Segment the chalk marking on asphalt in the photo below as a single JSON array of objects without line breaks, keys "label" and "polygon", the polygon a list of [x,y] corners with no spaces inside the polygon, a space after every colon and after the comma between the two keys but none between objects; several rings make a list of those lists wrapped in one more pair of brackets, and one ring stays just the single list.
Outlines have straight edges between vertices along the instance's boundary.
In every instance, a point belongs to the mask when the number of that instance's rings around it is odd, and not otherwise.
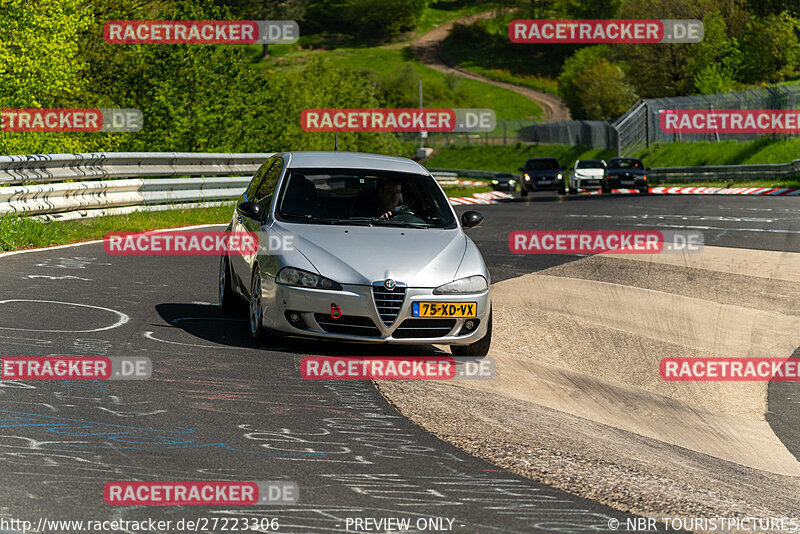
[{"label": "chalk marking on asphalt", "polygon": [[12,302],[31,302],[56,304],[97,309],[110,312],[119,316],[119,319],[112,325],[100,328],[85,330],[62,330],[34,329],[10,327],[6,327],[0,326],[0,329],[9,330],[38,332],[57,333],[81,333],[96,332],[114,329],[127,323],[131,319],[128,315],[113,309],[92,305],[66,302],[34,299],[9,299],[0,301],[0,305]]},{"label": "chalk marking on asphalt", "polygon": [[[86,245],[103,243],[102,239],[98,240],[84,241],[83,242],[66,244],[50,247],[44,247],[12,251],[0,253],[0,258],[27,253],[50,251],[81,246]],[[228,223],[215,223],[211,224],[204,224],[191,226],[152,230],[148,232],[154,233],[158,233],[183,230],[188,230],[219,226],[226,226]]]},{"label": "chalk marking on asphalt", "polygon": [[200,348],[227,349],[241,349],[247,347],[227,347],[219,345],[202,345],[189,343],[185,343],[160,339],[155,337],[152,331],[147,331],[143,334],[145,338],[155,341],[163,343]]}]

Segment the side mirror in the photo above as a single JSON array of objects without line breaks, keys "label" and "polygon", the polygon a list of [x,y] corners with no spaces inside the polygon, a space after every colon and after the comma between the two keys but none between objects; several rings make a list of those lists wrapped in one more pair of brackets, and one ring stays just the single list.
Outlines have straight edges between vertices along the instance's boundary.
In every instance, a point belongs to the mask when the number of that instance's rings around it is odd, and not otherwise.
[{"label": "side mirror", "polygon": [[263,213],[261,205],[255,202],[247,201],[249,202],[244,202],[238,205],[237,211],[241,216],[245,217],[261,222],[263,219]]},{"label": "side mirror", "polygon": [[574,170],[574,167],[570,167],[566,170],[570,170],[570,171]]},{"label": "side mirror", "polygon": [[650,167],[646,167],[645,170],[645,171],[649,172],[651,169]]},{"label": "side mirror", "polygon": [[520,172],[524,172],[525,169],[523,167],[519,167],[521,168],[518,168],[519,173]]},{"label": "side mirror", "polygon": [[465,228],[471,228],[477,226],[481,224],[484,218],[480,212],[474,211],[468,211],[463,213],[461,218],[462,224]]}]

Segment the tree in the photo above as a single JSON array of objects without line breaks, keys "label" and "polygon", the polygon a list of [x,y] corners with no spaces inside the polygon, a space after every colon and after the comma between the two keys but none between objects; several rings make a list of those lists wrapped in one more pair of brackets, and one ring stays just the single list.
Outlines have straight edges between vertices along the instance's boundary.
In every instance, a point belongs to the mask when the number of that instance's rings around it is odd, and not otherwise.
[{"label": "tree", "polygon": [[733,37],[729,36],[725,22],[719,12],[715,11],[703,17],[704,31],[703,41],[692,45],[688,50],[686,65],[686,77],[691,80],[691,87],[694,92],[704,94],[731,91],[737,89],[736,77],[739,71],[742,59],[737,40]]},{"label": "tree", "polygon": [[625,81],[625,75],[621,68],[602,57],[598,57],[589,63],[574,77],[574,84],[580,88],[579,96],[586,118],[592,120],[604,120],[611,119],[623,114],[638,100],[633,88]]},{"label": "tree", "polygon": [[743,80],[751,83],[780,81],[792,76],[798,71],[798,64],[800,60],[800,41],[798,41],[797,32],[800,25],[797,19],[784,12],[779,15],[769,15],[763,18],[755,17],[748,22],[744,33],[741,39],[741,46],[743,58]]},{"label": "tree", "polygon": [[586,116],[586,111],[583,106],[583,102],[580,95],[582,89],[576,82],[576,78],[587,66],[601,58],[607,58],[611,56],[611,47],[607,45],[597,45],[580,48],[573,55],[565,60],[560,74],[558,78],[558,92],[570,110],[573,117],[578,118]]}]

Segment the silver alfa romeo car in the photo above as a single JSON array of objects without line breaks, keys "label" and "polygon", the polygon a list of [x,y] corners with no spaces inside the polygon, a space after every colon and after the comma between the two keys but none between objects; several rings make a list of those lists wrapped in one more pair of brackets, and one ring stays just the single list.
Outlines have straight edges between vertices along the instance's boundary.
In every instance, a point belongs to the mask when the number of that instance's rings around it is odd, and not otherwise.
[{"label": "silver alfa romeo car", "polygon": [[482,214],[467,210],[459,220],[441,188],[426,169],[410,159],[368,154],[339,152],[289,152],[274,155],[262,165],[240,198],[227,231],[257,233],[260,248],[256,254],[230,254],[221,258],[219,273],[219,300],[223,311],[232,311],[249,301],[249,330],[254,339],[274,333],[358,342],[450,345],[455,355],[484,356],[489,350],[492,328],[490,277],[479,250],[463,231],[482,222]]}]

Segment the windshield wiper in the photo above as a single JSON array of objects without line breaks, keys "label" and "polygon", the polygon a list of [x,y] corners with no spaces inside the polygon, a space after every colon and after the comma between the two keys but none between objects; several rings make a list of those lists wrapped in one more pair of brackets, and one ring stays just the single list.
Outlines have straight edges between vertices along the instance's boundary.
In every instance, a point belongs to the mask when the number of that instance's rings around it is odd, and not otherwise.
[{"label": "windshield wiper", "polygon": [[419,223],[416,223],[404,221],[398,221],[376,218],[372,218],[370,221],[371,224],[375,224],[389,226],[394,226],[408,228],[415,228],[426,229],[430,227],[430,226]]},{"label": "windshield wiper", "polygon": [[327,224],[337,224],[341,219],[322,219],[310,214],[280,214],[281,217],[288,220],[314,223]]}]

